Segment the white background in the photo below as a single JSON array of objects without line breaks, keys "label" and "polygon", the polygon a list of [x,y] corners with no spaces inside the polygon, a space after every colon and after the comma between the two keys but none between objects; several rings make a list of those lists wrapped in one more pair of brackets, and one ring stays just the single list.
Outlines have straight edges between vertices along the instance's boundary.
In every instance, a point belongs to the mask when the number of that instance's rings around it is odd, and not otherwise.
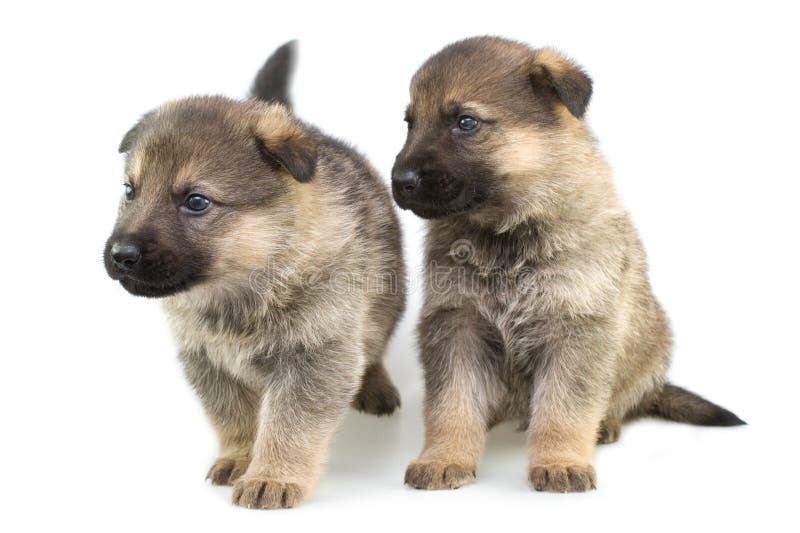
[{"label": "white background", "polygon": [[[780,5],[641,3],[502,2],[311,4],[276,2],[165,5],[140,1],[91,5],[3,4],[1,16],[0,206],[2,309],[0,529],[101,531],[177,527],[200,531],[349,529],[356,531],[515,528],[522,530],[717,530],[796,528],[797,477],[798,281],[798,94],[796,16]],[[453,40],[477,34],[496,34],[563,49],[585,66],[596,84],[588,118],[616,173],[616,182],[648,249],[654,289],[671,317],[677,337],[671,379],[733,410],[751,424],[737,429],[699,428],[649,420],[625,426],[620,443],[597,450],[598,490],[587,494],[559,495],[532,493],[526,485],[524,436],[504,426],[492,432],[476,484],[454,492],[419,492],[402,486],[403,472],[421,445],[421,377],[413,332],[420,299],[416,289],[388,356],[388,366],[403,395],[403,410],[388,420],[351,413],[335,440],[325,478],[303,506],[289,511],[247,511],[230,505],[230,488],[211,487],[202,480],[217,450],[214,436],[182,374],[158,302],[131,297],[105,275],[100,257],[122,190],[122,159],[115,148],[138,116],[166,100],[199,92],[243,96],[261,62],[286,39],[300,39],[300,57],[293,93],[298,115],[359,147],[386,177],[406,134],[402,119],[410,76],[426,57]],[[418,280],[423,225],[410,213],[401,214],[413,280]]]}]

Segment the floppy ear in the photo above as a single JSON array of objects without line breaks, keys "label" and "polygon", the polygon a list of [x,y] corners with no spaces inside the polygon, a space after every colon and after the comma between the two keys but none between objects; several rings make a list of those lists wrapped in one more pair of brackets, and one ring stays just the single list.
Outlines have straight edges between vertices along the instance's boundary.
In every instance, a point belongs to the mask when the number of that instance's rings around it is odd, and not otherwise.
[{"label": "floppy ear", "polygon": [[138,122],[125,134],[118,148],[119,153],[126,153],[130,150],[142,131],[146,121],[155,113],[151,111],[142,116]]},{"label": "floppy ear", "polygon": [[124,136],[119,145],[118,150],[119,153],[125,153],[129,151],[136,139],[141,128],[141,122],[139,122],[131,128]]},{"label": "floppy ear", "polygon": [[317,154],[316,143],[309,132],[298,120],[294,118],[284,106],[279,104],[272,104],[259,109],[253,128],[253,133],[264,155],[281,166],[299,182],[309,182],[316,172]]},{"label": "floppy ear", "polygon": [[534,51],[534,56],[531,79],[535,89],[548,89],[553,91],[575,118],[583,118],[592,93],[592,79],[575,63],[558,52],[550,48],[542,48]]}]

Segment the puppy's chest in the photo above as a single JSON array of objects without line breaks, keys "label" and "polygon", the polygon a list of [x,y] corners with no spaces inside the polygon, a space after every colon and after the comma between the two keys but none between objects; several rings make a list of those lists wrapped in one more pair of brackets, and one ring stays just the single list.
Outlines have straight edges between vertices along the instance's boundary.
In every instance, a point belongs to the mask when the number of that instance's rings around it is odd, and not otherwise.
[{"label": "puppy's chest", "polygon": [[453,248],[432,258],[429,289],[434,304],[449,307],[472,306],[504,333],[522,329],[524,324],[542,322],[567,316],[578,316],[602,313],[613,299],[618,287],[618,269],[614,261],[600,261],[579,250],[542,254],[535,241],[507,239],[497,242],[475,239],[460,257]]},{"label": "puppy's chest", "polygon": [[217,305],[213,306],[196,305],[193,301],[175,299],[164,306],[175,338],[181,350],[201,355],[215,367],[224,370],[249,384],[256,385],[263,380],[262,365],[253,364],[257,360],[263,360],[277,349],[280,342],[286,339],[287,320],[280,320],[281,315],[272,316],[264,313],[261,307],[247,304],[243,299],[238,306]]},{"label": "puppy's chest", "polygon": [[480,267],[470,268],[464,293],[481,312],[485,316],[491,318],[493,322],[504,322],[514,316],[539,314],[544,287],[535,280],[534,266],[530,264],[519,268],[503,269],[496,268],[489,270]]},{"label": "puppy's chest", "polygon": [[500,255],[494,250],[475,249],[471,255],[463,260],[454,260],[443,271],[443,276],[449,279],[441,286],[444,290],[445,296],[461,300],[477,309],[488,319],[502,328],[502,324],[521,316],[533,316],[545,313],[550,306],[549,302],[550,284],[544,273],[543,264],[536,257],[532,257],[510,250]]},{"label": "puppy's chest", "polygon": [[170,322],[176,339],[182,350],[202,354],[214,367],[222,369],[243,381],[256,386],[261,380],[253,363],[256,358],[270,351],[272,347],[271,335],[262,328],[257,332],[237,331],[231,328],[226,328],[212,322],[206,317],[194,313],[178,314],[170,314]]}]

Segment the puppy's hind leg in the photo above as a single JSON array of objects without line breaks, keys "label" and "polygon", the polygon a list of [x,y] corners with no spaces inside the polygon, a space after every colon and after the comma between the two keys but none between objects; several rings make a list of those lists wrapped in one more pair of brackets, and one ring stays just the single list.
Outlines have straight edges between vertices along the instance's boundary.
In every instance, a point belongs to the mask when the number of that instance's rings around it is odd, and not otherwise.
[{"label": "puppy's hind leg", "polygon": [[363,376],[360,389],[353,401],[352,406],[359,411],[379,416],[392,414],[401,405],[399,392],[392,382],[382,362],[376,362],[368,366]]},{"label": "puppy's hind leg", "polygon": [[606,416],[600,424],[598,431],[597,440],[596,439],[597,444],[610,444],[616,442],[619,438],[621,431],[622,421],[620,420],[611,418]]},{"label": "puppy's hind leg", "polygon": [[397,290],[378,294],[370,309],[370,322],[365,330],[364,339],[365,352],[367,357],[367,364],[362,379],[359,391],[351,403],[352,407],[359,411],[379,416],[392,414],[401,404],[399,392],[392,382],[382,361],[387,349],[388,342],[403,311],[404,305],[403,294]]}]

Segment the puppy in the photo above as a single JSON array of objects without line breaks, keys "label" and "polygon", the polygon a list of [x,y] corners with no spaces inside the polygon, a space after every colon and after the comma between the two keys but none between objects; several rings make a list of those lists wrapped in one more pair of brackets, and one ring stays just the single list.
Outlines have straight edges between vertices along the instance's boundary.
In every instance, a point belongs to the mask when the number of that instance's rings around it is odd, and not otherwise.
[{"label": "puppy", "polygon": [[488,428],[502,420],[518,420],[528,429],[529,481],[534,489],[555,492],[584,491],[596,487],[592,459],[594,444],[616,441],[623,421],[642,414],[695,424],[724,426],[744,424],[736,415],[665,381],[671,351],[671,335],[665,315],[650,290],[642,244],[612,185],[611,174],[583,118],[591,95],[592,81],[577,65],[551,49],[533,49],[516,42],[489,37],[468,39],[446,47],[421,66],[411,82],[407,142],[397,157],[392,176],[394,198],[400,206],[428,219],[426,291],[418,332],[426,386],[424,447],[419,458],[408,467],[405,482],[419,489],[457,488],[473,480]]},{"label": "puppy", "polygon": [[355,151],[295,118],[288,109],[287,86],[293,54],[291,42],[277,51],[258,73],[249,102],[218,97],[196,97],[170,102],[149,113],[125,135],[119,149],[126,157],[125,189],[116,226],[104,249],[107,273],[132,294],[162,298],[188,379],[197,392],[219,438],[220,455],[207,474],[213,484],[234,484],[233,503],[249,508],[293,507],[307,495],[318,478],[329,440],[349,405],[375,415],[391,414],[401,403],[382,363],[387,342],[404,308],[404,277],[399,226],[388,191],[372,167]]}]

